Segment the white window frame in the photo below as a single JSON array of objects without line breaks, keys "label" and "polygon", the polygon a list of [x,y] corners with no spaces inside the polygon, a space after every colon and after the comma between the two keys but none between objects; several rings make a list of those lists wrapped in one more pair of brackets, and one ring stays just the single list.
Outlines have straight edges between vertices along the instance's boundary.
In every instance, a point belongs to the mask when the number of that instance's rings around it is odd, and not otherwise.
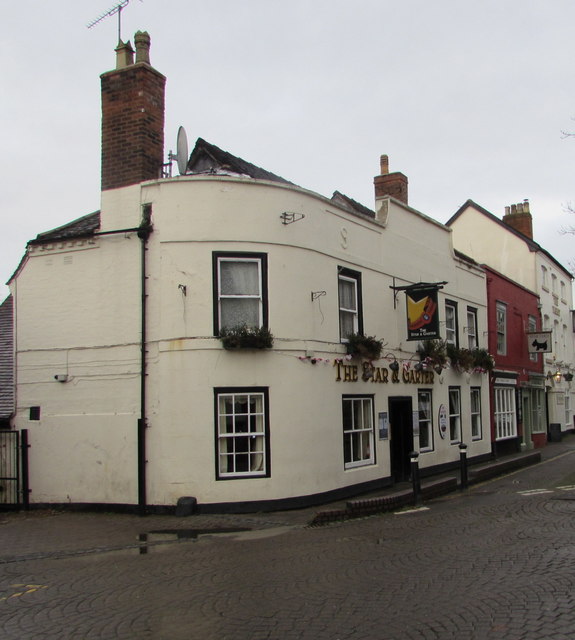
[{"label": "white window frame", "polygon": [[483,438],[481,404],[481,387],[470,387],[470,407],[471,429],[471,434],[472,440],[480,440]]},{"label": "white window frame", "polygon": [[515,386],[509,386],[507,387],[495,387],[494,391],[495,407],[494,411],[495,433],[495,437],[497,441],[504,440],[517,437],[516,405]]},{"label": "white window frame", "polygon": [[452,301],[445,301],[445,337],[446,343],[456,346],[458,345],[458,334],[457,311],[457,304]]},{"label": "white window frame", "polygon": [[[267,388],[235,388],[233,389],[215,389],[216,433],[216,471],[218,480],[223,479],[258,477],[269,477],[269,444],[268,399]],[[224,403],[226,399],[232,403],[232,410],[228,412]],[[257,410],[252,410],[252,398],[261,408]],[[246,411],[237,411],[242,405],[246,405]]]},{"label": "white window frame", "polygon": [[468,344],[468,348],[471,350],[478,348],[477,327],[477,309],[469,307],[467,309],[467,324]]},{"label": "white window frame", "polygon": [[548,269],[543,265],[541,265],[541,271],[542,279],[541,284],[543,289],[547,291],[549,290],[548,277]]},{"label": "white window frame", "polygon": [[[343,453],[345,470],[375,464],[374,414],[373,396],[342,396]],[[350,424],[346,424],[346,413],[351,417]],[[346,404],[349,405],[349,411],[346,412]],[[356,414],[356,408],[360,410]]]},{"label": "white window frame", "polygon": [[458,444],[461,440],[461,392],[460,387],[449,387],[448,393],[449,419],[449,426],[450,444]]},{"label": "white window frame", "polygon": [[[223,328],[229,329],[234,327],[222,323],[222,302],[226,300],[256,300],[258,304],[258,324],[256,328],[260,328],[267,325],[266,300],[267,302],[267,284],[266,280],[267,256],[264,254],[238,254],[227,253],[223,254],[215,254],[215,275],[214,291],[216,298],[216,307],[215,312],[214,335],[218,335]],[[221,266],[225,263],[252,263],[257,265],[258,273],[258,292],[254,294],[228,293],[222,293],[221,288]],[[245,323],[239,322],[232,326],[238,326],[245,324],[248,326],[254,326],[246,319]]]},{"label": "white window frame", "polygon": [[[362,303],[361,296],[361,276],[359,273],[346,269],[340,267],[338,271],[338,296],[339,322],[340,342],[347,343],[349,333],[345,334],[343,328],[345,323],[344,318],[352,318],[352,333],[361,333],[363,329],[361,307]],[[344,307],[342,301],[342,297],[340,294],[340,283],[352,284],[353,288],[353,307]]]},{"label": "white window frame", "polygon": [[[433,451],[434,447],[433,432],[433,414],[432,391],[428,389],[420,389],[418,392],[419,441],[420,445],[419,448],[420,452],[424,452]],[[428,445],[422,445],[422,432],[427,431]],[[427,415],[424,409],[425,403],[429,408],[429,412]]]},{"label": "white window frame", "polygon": [[504,302],[496,301],[496,346],[498,355],[507,355],[507,306]]}]

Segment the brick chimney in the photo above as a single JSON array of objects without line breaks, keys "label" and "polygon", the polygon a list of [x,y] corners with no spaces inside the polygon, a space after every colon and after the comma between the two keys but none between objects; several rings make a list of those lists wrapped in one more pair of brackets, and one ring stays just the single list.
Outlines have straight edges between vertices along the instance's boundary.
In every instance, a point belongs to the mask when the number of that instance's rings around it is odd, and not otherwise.
[{"label": "brick chimney", "polygon": [[533,240],[533,234],[532,217],[530,211],[529,202],[526,198],[522,203],[515,204],[505,207],[505,214],[502,220],[506,224],[527,237]]},{"label": "brick chimney", "polygon": [[106,190],[134,184],[160,176],[164,158],[164,127],[165,77],[151,67],[149,58],[150,38],[147,32],[137,32],[135,36],[136,60],[134,64],[134,52],[129,42],[120,41],[116,50],[116,70],[101,74],[102,117],[101,189]]},{"label": "brick chimney", "polygon": [[376,200],[384,196],[388,195],[408,205],[408,179],[403,173],[397,172],[389,173],[389,160],[387,155],[380,156],[380,175],[374,178],[375,194]]}]

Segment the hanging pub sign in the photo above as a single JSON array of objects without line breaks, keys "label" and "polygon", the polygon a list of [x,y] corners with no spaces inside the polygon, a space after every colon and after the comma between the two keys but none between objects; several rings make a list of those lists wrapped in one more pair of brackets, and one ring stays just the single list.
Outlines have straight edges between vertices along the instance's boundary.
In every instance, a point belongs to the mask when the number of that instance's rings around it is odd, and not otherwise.
[{"label": "hanging pub sign", "polygon": [[548,353],[552,351],[553,344],[552,341],[552,331],[545,331],[541,332],[527,332],[528,353]]},{"label": "hanging pub sign", "polygon": [[434,285],[424,287],[418,286],[406,288],[407,322],[408,335],[407,340],[422,340],[435,339],[440,337],[439,328],[439,317],[437,300],[438,298],[438,287]]}]

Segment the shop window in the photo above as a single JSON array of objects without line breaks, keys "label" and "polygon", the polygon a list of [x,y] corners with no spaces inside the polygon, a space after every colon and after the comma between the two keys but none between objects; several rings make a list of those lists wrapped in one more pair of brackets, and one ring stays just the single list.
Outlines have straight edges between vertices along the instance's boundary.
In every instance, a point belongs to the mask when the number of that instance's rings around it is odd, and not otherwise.
[{"label": "shop window", "polygon": [[422,452],[433,450],[433,434],[432,401],[432,394],[431,390],[418,390],[418,405],[419,427],[419,450]]},{"label": "shop window", "polygon": [[239,254],[215,253],[213,257],[214,281],[214,335],[219,335],[221,329],[245,325],[249,327],[267,327],[267,256],[263,254],[237,253]]},{"label": "shop window", "polygon": [[495,422],[496,440],[501,440],[516,437],[517,434],[515,395],[515,388],[496,387],[494,390],[495,404],[494,418]]},{"label": "shop window", "polygon": [[351,270],[340,267],[338,269],[338,290],[339,312],[340,342],[347,342],[348,336],[353,333],[363,333],[361,289],[361,274]]},{"label": "shop window", "polygon": [[374,450],[374,412],[372,396],[344,396],[342,400],[344,465],[346,469],[365,465],[374,464],[375,459]]},{"label": "shop window", "polygon": [[507,355],[507,307],[505,303],[497,302],[496,305],[496,320],[497,342],[497,354],[502,355]]},{"label": "shop window", "polygon": [[481,389],[478,387],[472,387],[470,390],[470,406],[471,428],[471,434],[472,440],[478,440],[482,438],[481,402]]},{"label": "shop window", "polygon": [[217,457],[217,479],[269,476],[269,431],[268,408],[268,388],[215,389]]}]

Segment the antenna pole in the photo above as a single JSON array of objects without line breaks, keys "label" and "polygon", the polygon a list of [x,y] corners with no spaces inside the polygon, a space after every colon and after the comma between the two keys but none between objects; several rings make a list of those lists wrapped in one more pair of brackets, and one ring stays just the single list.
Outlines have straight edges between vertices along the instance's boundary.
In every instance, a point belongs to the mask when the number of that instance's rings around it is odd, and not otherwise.
[{"label": "antenna pole", "polygon": [[88,29],[91,28],[106,18],[106,17],[111,16],[117,13],[118,15],[118,39],[121,43],[121,13],[124,8],[129,4],[130,0],[121,0],[121,2],[102,14],[98,17],[86,25]]}]

